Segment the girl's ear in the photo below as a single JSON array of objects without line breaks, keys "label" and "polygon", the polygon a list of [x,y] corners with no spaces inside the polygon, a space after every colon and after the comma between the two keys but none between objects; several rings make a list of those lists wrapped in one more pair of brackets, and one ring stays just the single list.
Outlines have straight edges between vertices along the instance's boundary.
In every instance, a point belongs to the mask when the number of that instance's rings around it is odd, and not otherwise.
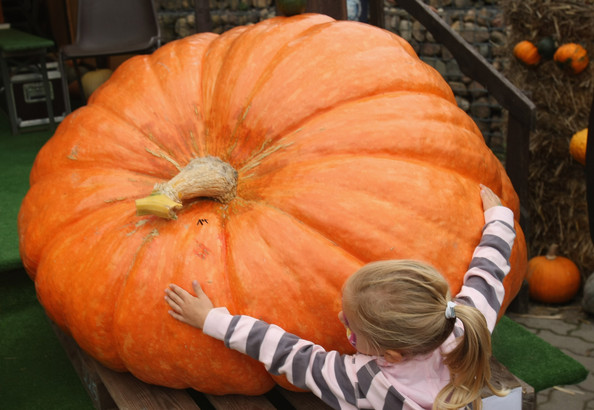
[{"label": "girl's ear", "polygon": [[390,363],[398,363],[402,361],[403,359],[403,355],[399,352],[395,350],[386,350],[383,356],[386,361]]}]

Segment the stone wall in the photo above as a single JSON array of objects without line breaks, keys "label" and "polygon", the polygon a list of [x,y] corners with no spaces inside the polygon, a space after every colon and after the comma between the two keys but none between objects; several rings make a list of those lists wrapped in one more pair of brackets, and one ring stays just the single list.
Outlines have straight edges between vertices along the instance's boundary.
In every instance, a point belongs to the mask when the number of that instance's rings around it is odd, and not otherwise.
[{"label": "stone wall", "polygon": [[[212,31],[219,34],[236,26],[256,23],[276,15],[274,0],[209,0],[212,23]],[[158,12],[164,43],[195,33],[195,27],[194,0],[154,0]]]},{"label": "stone wall", "polygon": [[[488,144],[499,158],[504,160],[505,146],[504,138],[505,114],[501,107],[486,91],[482,85],[463,75],[449,51],[437,41],[420,23],[416,21],[393,0],[384,0],[385,28],[405,38],[413,47],[420,58],[438,70],[450,85],[454,92],[459,106],[471,115],[481,130]],[[498,70],[502,71],[508,61],[506,41],[507,36],[503,19],[503,13],[498,6],[497,0],[426,0],[427,4],[434,8],[450,26],[472,45]],[[252,24],[276,15],[274,0],[210,0],[211,19],[213,24],[212,32],[221,33],[239,25]],[[194,0],[154,0],[159,13],[159,17],[165,43],[195,33]]]}]

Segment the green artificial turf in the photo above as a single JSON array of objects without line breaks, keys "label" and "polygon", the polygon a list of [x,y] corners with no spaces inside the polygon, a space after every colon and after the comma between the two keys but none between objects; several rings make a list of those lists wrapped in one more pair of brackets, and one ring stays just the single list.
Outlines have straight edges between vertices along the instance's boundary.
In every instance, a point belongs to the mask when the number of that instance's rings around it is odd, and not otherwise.
[{"label": "green artificial turf", "polygon": [[492,336],[493,355],[516,376],[531,385],[537,392],[556,385],[569,385],[579,383],[587,377],[588,371],[583,365],[509,318],[504,315],[497,325]]},{"label": "green artificial turf", "polygon": [[21,263],[18,246],[17,218],[20,205],[29,188],[29,176],[32,164],[38,151],[51,136],[53,131],[45,130],[34,132],[26,132],[16,135],[11,135],[8,125],[4,117],[0,114],[0,233],[0,272],[21,268]]},{"label": "green artificial turf", "polygon": [[78,410],[93,409],[92,403],[61,345],[56,337],[42,308],[37,301],[33,284],[23,270],[0,273],[0,407],[4,410],[53,410]]}]

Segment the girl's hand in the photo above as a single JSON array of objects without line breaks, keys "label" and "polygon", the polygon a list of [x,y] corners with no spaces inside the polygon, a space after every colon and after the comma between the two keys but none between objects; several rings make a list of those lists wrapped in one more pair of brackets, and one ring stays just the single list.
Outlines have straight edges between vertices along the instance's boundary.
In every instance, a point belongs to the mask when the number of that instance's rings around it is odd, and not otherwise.
[{"label": "girl's hand", "polygon": [[197,280],[195,280],[191,283],[196,296],[194,296],[182,288],[174,284],[170,284],[165,291],[165,300],[171,308],[168,313],[176,319],[199,329],[203,328],[206,317],[211,309],[214,307],[208,296],[204,293]]},{"label": "girl's hand", "polygon": [[497,195],[489,188],[482,184],[480,184],[480,194],[482,201],[484,211],[495,206],[502,206],[501,201]]}]

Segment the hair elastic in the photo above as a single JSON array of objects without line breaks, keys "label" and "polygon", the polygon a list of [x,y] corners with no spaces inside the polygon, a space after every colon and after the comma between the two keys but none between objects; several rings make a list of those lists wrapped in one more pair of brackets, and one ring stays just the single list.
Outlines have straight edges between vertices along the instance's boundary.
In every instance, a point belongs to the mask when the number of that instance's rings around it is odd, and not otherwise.
[{"label": "hair elastic", "polygon": [[445,312],[445,315],[446,319],[451,319],[456,318],[455,308],[456,304],[453,302],[448,300]]}]

